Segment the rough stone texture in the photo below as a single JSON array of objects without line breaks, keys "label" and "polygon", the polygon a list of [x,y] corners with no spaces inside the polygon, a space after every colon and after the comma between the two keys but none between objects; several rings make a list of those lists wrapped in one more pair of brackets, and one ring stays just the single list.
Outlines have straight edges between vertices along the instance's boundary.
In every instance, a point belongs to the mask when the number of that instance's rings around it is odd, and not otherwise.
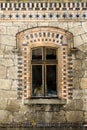
[{"label": "rough stone texture", "polygon": [[10,35],[1,35],[0,38],[0,43],[7,45],[15,46],[16,42],[16,40],[14,36]]},{"label": "rough stone texture", "polygon": [[11,87],[12,90],[17,90],[18,85],[18,81],[16,80],[14,80]]},{"label": "rough stone texture", "polygon": [[18,112],[14,112],[13,117],[13,121],[16,122],[21,122],[26,121],[26,119],[24,115],[24,113]]},{"label": "rough stone texture", "polygon": [[0,110],[0,123],[2,123],[6,122],[7,123],[12,122],[12,116],[10,112],[5,110]]},{"label": "rough stone texture", "polygon": [[8,70],[7,77],[10,79],[17,79],[17,67],[15,66],[11,67],[9,67]]},{"label": "rough stone texture", "polygon": [[[76,99],[75,102],[76,111],[83,111],[84,105],[83,99]],[[74,110],[74,109],[73,108],[73,110]]]},{"label": "rough stone texture", "polygon": [[7,27],[7,34],[9,35],[10,34],[14,36],[15,36],[18,31],[18,27]]},{"label": "rough stone texture", "polygon": [[78,26],[70,29],[68,30],[73,33],[74,37],[75,36],[85,33],[85,32],[82,26]]},{"label": "rough stone texture", "polygon": [[8,100],[8,103],[6,109],[7,110],[11,112],[15,112],[19,111],[20,107],[20,105],[18,101],[16,100]]},{"label": "rough stone texture", "polygon": [[86,111],[87,111],[87,99],[83,99],[83,110]]},{"label": "rough stone texture", "polygon": [[3,100],[3,98],[6,99],[10,99],[8,98],[12,99],[16,99],[17,97],[17,92],[15,91],[10,91],[12,90],[7,91],[3,90],[0,90],[0,98],[1,96]]},{"label": "rough stone texture", "polygon": [[68,122],[76,122],[74,123],[79,122],[83,122],[84,120],[83,112],[81,111],[69,111],[67,112],[66,113],[66,118]]},{"label": "rough stone texture", "polygon": [[5,48],[4,55],[5,58],[11,58],[12,59],[13,58],[14,60],[14,55],[12,51],[14,47],[10,46],[6,46]]},{"label": "rough stone texture", "polygon": [[84,90],[82,90],[76,89],[78,90],[73,90],[73,99],[82,99],[84,92]]},{"label": "rough stone texture", "polygon": [[82,60],[86,58],[87,56],[87,54],[82,51],[78,50],[76,53],[76,58]]},{"label": "rough stone texture", "polygon": [[10,90],[11,86],[12,80],[6,79],[0,79],[0,89],[6,90]]},{"label": "rough stone texture", "polygon": [[84,77],[87,78],[87,71],[85,71]]},{"label": "rough stone texture", "polygon": [[81,87],[82,89],[87,88],[87,78],[82,78],[81,81]]},{"label": "rough stone texture", "polygon": [[6,78],[6,67],[5,67],[1,65],[0,66],[0,78]]},{"label": "rough stone texture", "polygon": [[73,80],[73,88],[77,89],[81,87],[80,86],[79,77],[78,79],[76,75]]},{"label": "rough stone texture", "polygon": [[54,27],[58,27],[63,29],[67,29],[65,30],[69,29],[67,27],[67,22],[56,22],[58,23],[54,22],[49,22],[48,26],[54,25],[52,26]]},{"label": "rough stone texture", "polygon": [[68,22],[68,28],[73,28],[77,26],[77,27],[81,25],[81,22]]},{"label": "rough stone texture", "polygon": [[87,57],[82,63],[82,68],[86,70],[87,68]]},{"label": "rough stone texture", "polygon": [[65,114],[66,112],[62,110],[59,112],[53,112],[53,115],[52,120],[55,122],[63,122],[61,123],[66,122]]},{"label": "rough stone texture", "polygon": [[85,44],[87,41],[87,33],[83,34],[81,36]]},{"label": "rough stone texture", "polygon": [[4,53],[5,47],[5,45],[0,44],[0,58],[2,58]]},{"label": "rough stone texture", "polygon": [[[0,122],[11,122],[12,120],[16,122],[28,121],[35,122],[67,122],[83,122],[83,121],[87,122],[87,72],[87,22],[51,22],[47,21],[41,22],[42,21],[35,22],[37,21],[31,22],[32,23],[25,21],[27,22],[0,22]],[[63,106],[56,107],[56,105],[53,107],[45,106],[44,103],[41,107],[41,105],[35,106],[23,105],[20,100],[20,103],[16,100],[17,96],[17,89],[18,85],[17,76],[17,54],[12,53],[13,48],[16,47],[16,39],[15,34],[26,29],[34,27],[38,27],[36,26],[50,26],[57,27],[68,30],[69,31],[73,33],[74,37],[74,45],[80,50],[72,55],[74,55],[73,61],[74,63],[73,69],[74,67],[73,76],[73,99],[69,102]],[[7,71],[7,78],[6,75],[6,69]]]},{"label": "rough stone texture", "polygon": [[77,70],[81,70],[82,68],[82,61],[77,59],[75,59],[73,65],[73,69]]},{"label": "rough stone texture", "polygon": [[85,122],[87,122],[87,112],[84,112]]},{"label": "rough stone texture", "polygon": [[1,64],[5,66],[13,66],[14,65],[13,60],[14,59],[6,58],[4,60],[4,58],[0,60]]},{"label": "rough stone texture", "polygon": [[77,111],[82,111],[84,106],[83,107],[84,103],[83,105],[83,99],[73,99],[75,100],[71,100],[66,104],[68,105],[64,105],[62,109],[65,111],[74,111],[72,110]]},{"label": "rough stone texture", "polygon": [[5,110],[7,106],[7,99],[5,99],[1,97],[0,98],[0,110]]},{"label": "rough stone texture", "polygon": [[74,39],[74,43],[75,47],[77,47],[83,44],[83,38],[82,40],[81,36],[75,36]]},{"label": "rough stone texture", "polygon": [[66,103],[68,104],[63,106],[63,110],[67,111],[70,110],[76,110],[76,104],[75,100],[70,101],[69,103]]},{"label": "rough stone texture", "polygon": [[82,26],[85,31],[86,33],[87,31],[87,22],[82,22]]},{"label": "rough stone texture", "polygon": [[6,34],[6,27],[4,26],[0,26],[0,34]]},{"label": "rough stone texture", "polygon": [[81,50],[79,51],[86,52],[87,52],[87,43],[83,44],[81,44],[78,48]]}]

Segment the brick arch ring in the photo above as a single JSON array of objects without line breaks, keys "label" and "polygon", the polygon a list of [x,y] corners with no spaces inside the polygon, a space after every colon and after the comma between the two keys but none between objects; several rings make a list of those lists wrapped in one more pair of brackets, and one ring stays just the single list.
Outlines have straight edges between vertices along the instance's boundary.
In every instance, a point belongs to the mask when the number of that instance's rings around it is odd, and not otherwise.
[{"label": "brick arch ring", "polygon": [[72,71],[72,63],[68,63],[73,61],[68,59],[71,58],[70,51],[70,47],[73,46],[72,40],[74,35],[66,30],[58,28],[52,27],[35,27],[37,28],[33,28],[27,29],[17,33],[16,38],[17,36],[17,47],[18,47],[20,51],[18,54],[18,98],[27,99],[27,98],[31,98],[32,93],[31,78],[31,49],[32,47],[45,46],[54,46],[58,47],[58,71],[59,69],[58,76],[58,84],[59,82],[58,89],[58,97],[62,99],[72,98],[72,85],[71,81],[69,84],[70,78],[70,74],[68,73]]}]

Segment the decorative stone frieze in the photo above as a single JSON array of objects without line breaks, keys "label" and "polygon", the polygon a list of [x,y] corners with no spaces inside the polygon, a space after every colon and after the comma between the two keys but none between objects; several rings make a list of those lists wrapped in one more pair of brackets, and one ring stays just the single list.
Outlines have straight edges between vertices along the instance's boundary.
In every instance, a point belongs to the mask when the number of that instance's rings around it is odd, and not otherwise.
[{"label": "decorative stone frieze", "polygon": [[[82,21],[87,20],[87,3],[85,2],[81,3],[77,2],[76,3],[70,2],[72,3],[65,2],[67,3],[61,2],[63,3],[52,2],[48,3],[50,2],[28,2],[22,3],[24,2],[15,3],[11,2],[7,3],[2,3],[1,1],[0,6],[0,11],[2,11],[2,13],[0,15],[0,20],[17,21],[27,21],[25,20],[30,21],[38,21],[40,20],[45,21],[43,20],[48,21],[48,20],[51,21],[76,21],[74,20],[78,21]],[[8,10],[8,14],[7,12]],[[33,12],[34,10],[34,14]]]}]

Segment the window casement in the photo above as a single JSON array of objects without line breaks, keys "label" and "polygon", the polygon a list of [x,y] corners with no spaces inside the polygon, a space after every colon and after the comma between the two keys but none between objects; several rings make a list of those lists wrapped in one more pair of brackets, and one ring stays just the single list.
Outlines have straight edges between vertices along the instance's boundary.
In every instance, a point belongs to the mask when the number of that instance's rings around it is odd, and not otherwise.
[{"label": "window casement", "polygon": [[[72,41],[73,37],[72,33],[69,32],[65,30],[59,28],[47,27],[38,27],[36,28],[32,28],[18,33],[17,36],[17,48],[19,49],[18,54],[18,98],[22,98],[23,100],[27,99],[40,98],[45,99],[49,98],[62,99],[67,99],[72,97],[72,91],[73,79],[72,70],[73,66],[72,61],[72,55],[70,52],[70,48],[74,47],[73,46],[73,42]],[[47,102],[48,101],[44,102],[47,103]]]},{"label": "window casement", "polygon": [[48,47],[39,47],[32,49],[32,55],[31,64],[32,68],[31,66],[32,70],[32,80],[31,78],[32,86],[31,84],[32,88],[32,96],[35,97],[57,97],[57,87],[58,89],[57,84],[58,84],[57,77],[57,66],[58,62],[57,55],[57,50],[56,48]]}]

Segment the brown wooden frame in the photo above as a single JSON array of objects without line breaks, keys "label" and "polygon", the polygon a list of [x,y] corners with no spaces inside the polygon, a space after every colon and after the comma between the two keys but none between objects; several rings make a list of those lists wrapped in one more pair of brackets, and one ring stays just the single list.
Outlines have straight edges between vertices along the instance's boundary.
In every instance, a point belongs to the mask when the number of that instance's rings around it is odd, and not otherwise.
[{"label": "brown wooden frame", "polygon": [[[46,96],[46,67],[47,65],[56,65],[56,91],[59,91],[57,89],[58,88],[58,81],[57,81],[57,71],[58,71],[58,57],[57,57],[58,52],[57,51],[59,50],[56,48],[55,47],[41,46],[41,47],[32,48],[31,51],[32,52],[33,49],[38,49],[38,48],[42,48],[42,60],[41,59],[39,60],[38,59],[37,60],[35,59],[35,60],[32,60],[32,56],[31,56],[31,66],[33,65],[42,65],[42,70],[43,72],[42,72],[42,83],[43,85],[42,86],[43,86],[42,91],[43,91],[43,96],[42,97],[48,97],[48,96]],[[55,49],[56,50],[56,60],[52,60],[53,59],[49,60],[48,59],[46,60],[46,48],[51,48],[51,49]],[[59,97],[57,95],[54,97],[55,98],[55,97]],[[32,81],[31,81],[31,85],[32,85]],[[31,75],[32,75],[32,72],[31,72]],[[33,54],[31,53],[31,55]],[[32,77],[31,80],[32,80]],[[31,68],[32,68],[32,67]],[[33,97],[33,96],[32,97]]]}]

